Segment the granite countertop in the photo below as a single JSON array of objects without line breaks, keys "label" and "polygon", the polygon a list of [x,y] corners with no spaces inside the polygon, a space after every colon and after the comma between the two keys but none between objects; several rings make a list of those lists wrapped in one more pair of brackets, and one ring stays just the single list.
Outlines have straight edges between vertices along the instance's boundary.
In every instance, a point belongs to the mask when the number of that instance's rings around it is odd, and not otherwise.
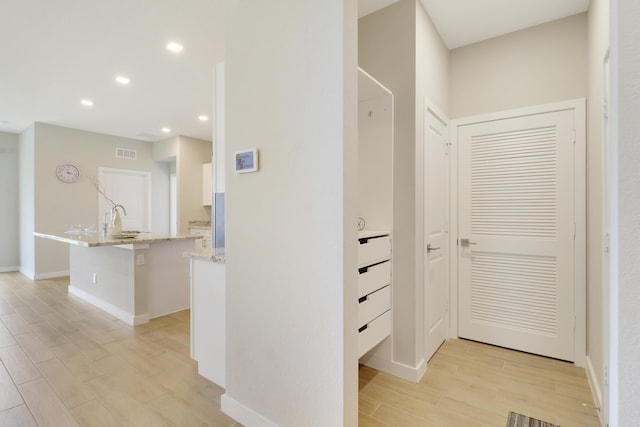
[{"label": "granite countertop", "polygon": [[211,221],[209,220],[198,220],[194,221],[189,221],[188,224],[189,227],[206,228],[211,228]]},{"label": "granite countertop", "polygon": [[[80,246],[91,247],[110,246],[151,243],[163,241],[180,240],[193,240],[203,237],[199,235],[189,234],[151,233],[140,233],[132,237],[113,238],[108,235],[106,236],[99,232],[77,233],[53,232],[33,232],[34,236],[40,237]],[[123,234],[128,234],[124,231]]]},{"label": "granite countertop", "polygon": [[212,253],[207,253],[192,251],[194,252],[184,252],[183,256],[190,258],[213,262],[221,263],[225,263],[225,248],[214,248]]}]

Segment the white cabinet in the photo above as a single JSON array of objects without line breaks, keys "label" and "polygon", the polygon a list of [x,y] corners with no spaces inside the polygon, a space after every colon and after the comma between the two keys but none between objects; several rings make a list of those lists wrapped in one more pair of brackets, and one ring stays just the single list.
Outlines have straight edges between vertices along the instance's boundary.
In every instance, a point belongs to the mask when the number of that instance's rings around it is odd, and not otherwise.
[{"label": "white cabinet", "polygon": [[191,357],[198,362],[198,373],[209,380],[224,388],[225,384],[225,282],[225,264],[192,257],[190,262],[191,270]]},{"label": "white cabinet", "polygon": [[388,232],[368,230],[359,232],[358,259],[358,270],[359,274],[358,289],[358,342],[359,358],[362,356],[391,334],[391,239]]},{"label": "white cabinet", "polygon": [[212,206],[212,163],[202,164],[202,202],[203,206]]}]

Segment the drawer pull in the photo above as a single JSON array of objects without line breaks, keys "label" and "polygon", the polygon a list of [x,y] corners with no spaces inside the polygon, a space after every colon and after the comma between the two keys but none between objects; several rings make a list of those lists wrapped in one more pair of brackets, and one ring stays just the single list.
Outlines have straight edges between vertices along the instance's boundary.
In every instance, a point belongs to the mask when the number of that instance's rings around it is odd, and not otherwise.
[{"label": "drawer pull", "polygon": [[368,272],[368,267],[363,267],[358,269],[359,274],[363,274]]},{"label": "drawer pull", "polygon": [[360,333],[367,329],[368,327],[368,325],[365,325],[361,327],[358,329],[359,334]]},{"label": "drawer pull", "polygon": [[367,301],[368,297],[368,295],[362,297],[361,296],[358,300],[359,303],[363,303],[363,302]]}]

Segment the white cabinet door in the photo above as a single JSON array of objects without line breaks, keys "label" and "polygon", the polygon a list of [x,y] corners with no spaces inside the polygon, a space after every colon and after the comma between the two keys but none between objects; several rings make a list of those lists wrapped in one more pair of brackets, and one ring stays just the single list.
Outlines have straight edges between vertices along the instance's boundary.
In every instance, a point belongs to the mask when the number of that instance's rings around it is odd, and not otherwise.
[{"label": "white cabinet door", "polygon": [[198,363],[198,373],[221,387],[225,387],[226,352],[225,335],[225,264],[195,258],[191,258],[191,334],[192,356]]}]

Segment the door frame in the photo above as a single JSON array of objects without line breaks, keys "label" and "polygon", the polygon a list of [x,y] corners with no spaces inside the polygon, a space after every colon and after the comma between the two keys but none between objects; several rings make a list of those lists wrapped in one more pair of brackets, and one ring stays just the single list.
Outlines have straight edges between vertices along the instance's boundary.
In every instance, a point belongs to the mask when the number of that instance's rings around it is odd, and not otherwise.
[{"label": "door frame", "polygon": [[449,252],[450,266],[450,319],[449,338],[458,338],[459,312],[458,300],[459,290],[458,269],[459,265],[458,234],[459,162],[458,129],[463,126],[485,122],[564,110],[573,110],[575,123],[574,166],[574,216],[575,228],[574,251],[574,311],[575,315],[574,336],[574,365],[584,367],[586,363],[586,99],[582,98],[560,102],[533,106],[455,119],[450,122],[450,165],[450,233]]}]

